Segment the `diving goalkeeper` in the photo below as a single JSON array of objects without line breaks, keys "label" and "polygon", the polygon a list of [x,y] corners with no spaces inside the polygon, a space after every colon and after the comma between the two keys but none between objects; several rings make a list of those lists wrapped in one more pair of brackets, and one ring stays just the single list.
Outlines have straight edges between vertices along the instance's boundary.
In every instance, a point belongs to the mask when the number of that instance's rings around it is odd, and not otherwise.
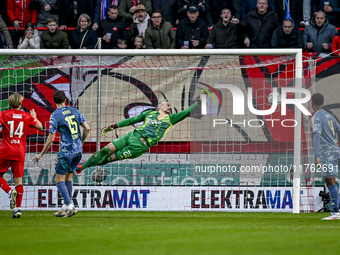
[{"label": "diving goalkeeper", "polygon": [[92,155],[86,162],[80,163],[77,167],[76,172],[79,173],[90,166],[103,165],[118,160],[136,158],[145,153],[148,149],[159,141],[170,130],[172,126],[188,117],[190,113],[197,109],[200,104],[200,100],[190,106],[184,111],[174,114],[170,114],[171,108],[170,104],[167,102],[163,102],[158,105],[155,111],[153,110],[146,111],[137,116],[121,121],[113,125],[104,128],[100,131],[103,136],[108,132],[114,129],[129,126],[144,121],[143,125],[131,132],[111,142],[99,151]]}]

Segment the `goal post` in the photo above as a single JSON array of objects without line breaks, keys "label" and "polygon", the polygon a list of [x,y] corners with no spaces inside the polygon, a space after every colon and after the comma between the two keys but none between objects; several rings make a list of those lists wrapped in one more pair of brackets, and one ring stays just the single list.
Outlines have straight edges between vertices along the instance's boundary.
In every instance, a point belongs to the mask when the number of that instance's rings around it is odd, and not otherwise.
[{"label": "goal post", "polygon": [[[216,88],[225,100],[230,99],[229,92],[218,89],[220,85],[241,80],[247,85],[238,85],[246,96],[246,89],[252,86],[252,82],[270,84],[253,90],[253,98],[256,102],[258,109],[268,108],[268,91],[273,87],[280,89],[289,86],[303,89],[304,75],[312,75],[310,70],[315,63],[304,64],[302,49],[242,49],[134,50],[73,50],[0,50],[5,65],[0,69],[3,79],[1,86],[1,94],[15,92],[6,87],[6,80],[12,85],[25,83],[24,88],[25,98],[31,96],[34,100],[26,104],[27,108],[39,103],[52,110],[51,102],[44,101],[53,90],[69,88],[69,104],[85,112],[96,132],[90,135],[90,140],[85,143],[84,150],[86,157],[106,143],[134,129],[114,132],[107,138],[100,139],[100,128],[112,122],[134,116],[144,110],[153,108],[155,103],[167,98],[173,97],[173,112],[178,112],[186,108],[198,95],[198,90],[192,90],[200,86]],[[307,179],[301,180],[302,171],[301,152],[307,153],[304,160],[313,161],[310,126],[303,127],[302,111],[296,106],[291,110],[296,125],[279,138],[275,138],[275,128],[252,131],[250,127],[237,127],[233,130],[214,130],[201,123],[204,119],[211,120],[212,116],[204,116],[198,111],[193,121],[187,120],[152,148],[140,159],[113,163],[107,171],[109,182],[94,183],[91,179],[96,174],[94,168],[77,177],[80,192],[82,186],[90,185],[102,187],[101,194],[96,203],[110,207],[108,200],[113,199],[114,209],[125,203],[122,198],[125,194],[121,184],[139,187],[140,208],[144,198],[148,199],[143,187],[153,187],[158,202],[152,206],[151,210],[182,210],[189,208],[206,208],[213,209],[214,199],[213,194],[221,194],[219,209],[224,202],[223,208],[238,208],[238,197],[243,191],[243,209],[254,207],[257,200],[264,211],[270,203],[271,208],[282,208],[292,201],[288,209],[294,213],[302,211],[315,211],[315,189],[304,191],[307,197],[301,205],[301,184],[314,185],[312,173]],[[286,173],[286,179],[293,174],[291,196],[287,190],[267,191],[269,198],[256,189],[264,181],[235,182],[236,175],[203,175],[196,179],[191,176],[192,166],[182,169],[183,165],[195,165],[196,156],[203,158],[207,156],[213,162],[215,154],[224,155],[223,151],[228,155],[224,161],[239,166],[247,162],[284,162],[282,154],[287,153],[287,160],[294,165],[294,171]],[[38,168],[29,162],[40,149],[44,134],[32,134],[28,141],[28,150],[26,158],[27,169]],[[200,186],[198,190],[191,190],[191,204],[182,205],[182,199],[159,206],[159,201],[176,199],[165,194],[172,190],[180,196],[184,194],[178,181],[185,187]],[[239,194],[229,198],[232,205],[222,197],[225,180],[234,179],[229,185],[239,187]],[[48,182],[41,185],[44,190],[53,185],[53,164],[46,162],[41,171],[33,170],[39,175],[32,178],[38,179],[43,170],[49,169]],[[216,116],[222,111],[226,114],[230,112],[231,104],[220,104],[216,110],[212,104],[219,98],[214,96],[214,102],[207,100],[208,114],[217,110]],[[170,176],[157,176],[157,170],[146,169],[149,165],[158,170],[158,164],[163,165],[164,173],[177,164]],[[252,68],[267,71],[263,81],[256,81],[256,72],[243,71]],[[268,176],[271,183],[275,178],[276,188],[286,182],[281,179],[280,174]],[[28,91],[30,83],[37,84],[36,89],[42,88],[41,84],[48,83],[46,91]],[[131,206],[137,205],[133,188],[127,193],[131,195]],[[41,209],[41,203],[37,205],[30,201],[26,207],[30,209]],[[117,189],[110,196],[104,186],[114,185]],[[208,140],[204,137],[207,133],[216,131],[219,135]],[[38,199],[33,187],[26,200]],[[25,80],[13,75],[27,76],[25,69],[35,78]],[[195,157],[191,153],[193,144],[200,144]],[[46,161],[52,160],[57,150],[55,146]],[[4,199],[0,198],[0,208],[7,209]],[[259,116],[256,121],[267,124],[265,118]],[[129,91],[128,83],[133,84],[137,91]],[[301,93],[295,93],[292,98],[298,99],[302,98]],[[55,60],[51,61],[51,56],[65,56]],[[213,149],[216,145],[224,147],[221,151]],[[241,131],[247,133],[247,139],[240,135]],[[261,153],[257,151],[257,145],[264,148]],[[209,198],[205,196],[205,186],[209,191]],[[45,70],[41,76],[35,70]],[[95,190],[91,190],[91,199],[95,196]],[[157,190],[161,188],[165,191],[159,195]],[[269,147],[273,147],[276,154],[270,152]],[[138,171],[147,170],[145,176]],[[202,180],[200,185],[195,184],[198,179]],[[147,181],[148,174],[154,177]],[[292,143],[288,135],[294,136]],[[209,200],[209,207],[203,200]],[[136,95],[141,90],[144,95]],[[165,181],[171,179],[169,186]],[[233,69],[242,70],[233,73]],[[82,208],[92,209],[88,205]],[[252,197],[257,191],[257,198]],[[114,195],[121,196],[115,200]],[[285,80],[282,86],[280,79]],[[309,91],[314,90],[311,84]],[[196,133],[201,136],[197,140]],[[256,115],[248,114],[249,118]],[[252,184],[255,189],[250,191]],[[46,206],[52,210],[56,208]],[[199,127],[203,130],[194,130]],[[68,80],[62,78],[66,75]],[[248,78],[252,74],[254,78]],[[35,182],[34,186],[40,185]]]}]

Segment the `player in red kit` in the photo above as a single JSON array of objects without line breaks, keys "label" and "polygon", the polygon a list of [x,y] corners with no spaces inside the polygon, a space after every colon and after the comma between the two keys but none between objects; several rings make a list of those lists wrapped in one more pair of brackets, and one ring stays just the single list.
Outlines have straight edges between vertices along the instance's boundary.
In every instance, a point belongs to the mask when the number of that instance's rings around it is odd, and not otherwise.
[{"label": "player in red kit", "polygon": [[[43,129],[41,122],[36,117],[36,113],[33,108],[29,113],[20,110],[24,97],[17,93],[10,95],[8,101],[9,105],[12,109],[0,112],[0,124],[2,127],[2,139],[0,151],[0,186],[5,192],[9,194],[10,200],[10,208],[15,210],[11,218],[19,218],[21,215],[21,204],[24,191],[22,183],[22,177],[24,173],[24,166],[26,146],[26,135],[29,127],[33,127],[39,130]],[[7,171],[10,166],[14,177],[15,190],[11,189],[3,176]]]}]

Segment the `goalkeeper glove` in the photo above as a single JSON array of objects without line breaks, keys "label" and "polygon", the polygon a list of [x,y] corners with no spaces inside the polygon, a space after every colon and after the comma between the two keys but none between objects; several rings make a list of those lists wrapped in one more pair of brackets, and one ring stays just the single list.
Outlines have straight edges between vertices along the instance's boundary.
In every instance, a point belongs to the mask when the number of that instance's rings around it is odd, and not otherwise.
[{"label": "goalkeeper glove", "polygon": [[200,104],[201,104],[202,98],[203,95],[207,95],[207,92],[203,90],[202,90],[199,97],[196,101],[197,102]]},{"label": "goalkeeper glove", "polygon": [[117,124],[113,124],[115,125],[112,125],[105,127],[102,128],[101,131],[102,136],[105,136],[107,132],[109,132],[113,130],[114,129],[118,128]]}]

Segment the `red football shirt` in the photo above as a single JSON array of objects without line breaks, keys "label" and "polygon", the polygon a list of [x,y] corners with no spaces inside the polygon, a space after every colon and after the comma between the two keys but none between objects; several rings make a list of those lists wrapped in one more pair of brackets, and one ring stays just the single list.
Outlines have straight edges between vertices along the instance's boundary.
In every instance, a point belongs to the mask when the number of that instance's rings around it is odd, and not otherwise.
[{"label": "red football shirt", "polygon": [[27,113],[20,110],[10,109],[0,113],[0,125],[2,125],[2,139],[0,151],[0,158],[10,160],[21,161],[25,161],[26,141],[26,136],[29,126],[33,127],[37,125],[37,120],[32,117],[30,113]]}]

